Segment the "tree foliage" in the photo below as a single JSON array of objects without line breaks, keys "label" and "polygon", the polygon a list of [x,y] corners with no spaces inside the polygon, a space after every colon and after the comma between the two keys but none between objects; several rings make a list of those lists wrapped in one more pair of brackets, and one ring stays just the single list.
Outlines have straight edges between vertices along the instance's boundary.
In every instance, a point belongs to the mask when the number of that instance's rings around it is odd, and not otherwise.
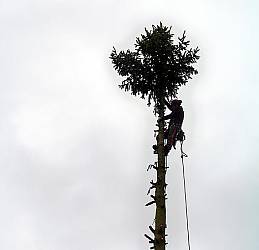
[{"label": "tree foliage", "polygon": [[192,65],[199,59],[198,52],[199,51],[198,47],[194,49],[189,47],[189,42],[186,38],[185,31],[181,37],[179,37],[177,42],[174,41],[174,34],[171,33],[171,27],[165,27],[160,21],[160,24],[156,26],[152,25],[152,30],[145,29],[145,34],[136,38],[135,51],[129,51],[131,50],[117,52],[115,48],[113,48],[111,55],[112,62],[115,69],[121,76],[126,77],[119,86],[120,88],[130,92],[133,95],[140,95],[143,100],[147,98],[149,106],[153,100],[156,106],[161,103],[162,98],[172,99],[176,97],[179,87],[186,84],[188,80],[192,78],[192,75],[199,73]]}]

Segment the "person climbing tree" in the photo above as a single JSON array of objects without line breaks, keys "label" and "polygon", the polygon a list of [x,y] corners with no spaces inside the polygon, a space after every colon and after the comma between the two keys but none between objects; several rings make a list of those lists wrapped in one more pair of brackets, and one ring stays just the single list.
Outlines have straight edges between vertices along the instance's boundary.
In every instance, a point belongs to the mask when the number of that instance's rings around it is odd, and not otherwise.
[{"label": "person climbing tree", "polygon": [[[160,21],[159,25],[153,25],[151,30],[145,29],[145,33],[136,38],[135,48],[134,52],[129,50],[117,52],[114,47],[111,53],[110,58],[115,69],[120,76],[124,77],[119,87],[124,90],[135,96],[140,95],[141,98],[146,99],[149,107],[153,103],[154,113],[158,118],[157,155],[157,162],[151,167],[157,171],[156,177],[156,181],[150,181],[151,187],[156,193],[151,195],[152,200],[145,205],[148,206],[154,204],[156,205],[155,218],[155,227],[149,226],[152,236],[145,234],[145,236],[152,245],[150,248],[156,250],[165,250],[166,243],[166,189],[167,185],[166,180],[166,174],[167,170],[166,161],[166,155],[164,143],[165,135],[165,119],[168,117],[164,115],[165,107],[169,105],[165,99],[169,100],[176,99],[179,88],[187,83],[190,78],[199,72],[193,66],[199,58],[199,48],[189,48],[189,43],[184,32],[182,36],[175,39],[170,27],[164,26]],[[172,112],[169,116],[171,127],[169,124],[167,139],[167,147],[169,148],[175,145],[176,136],[181,126],[183,119],[183,112],[180,101],[177,105],[170,106]]]},{"label": "person climbing tree", "polygon": [[165,154],[168,154],[171,149],[172,145],[173,146],[175,150],[175,148],[177,140],[177,137],[181,129],[184,118],[184,113],[183,109],[181,105],[182,101],[176,99],[172,101],[171,105],[170,106],[167,102],[166,104],[168,108],[172,111],[170,115],[165,116],[162,118],[160,119],[165,120],[170,119],[169,125],[168,128],[166,135],[167,140],[167,144],[165,146]]},{"label": "person climbing tree", "polygon": [[[170,151],[172,147],[173,146],[175,150],[176,143],[179,138],[178,136],[181,130],[182,125],[184,118],[184,113],[183,109],[181,105],[182,101],[177,99],[173,99],[170,104],[168,101],[164,100],[164,102],[167,107],[171,112],[171,113],[163,117],[158,119],[158,123],[159,122],[163,120],[167,120],[170,119],[170,121],[167,130],[166,130],[164,135],[167,142],[165,146],[165,154],[167,155]],[[157,145],[153,145],[153,149],[155,150],[155,154],[157,151]]]}]

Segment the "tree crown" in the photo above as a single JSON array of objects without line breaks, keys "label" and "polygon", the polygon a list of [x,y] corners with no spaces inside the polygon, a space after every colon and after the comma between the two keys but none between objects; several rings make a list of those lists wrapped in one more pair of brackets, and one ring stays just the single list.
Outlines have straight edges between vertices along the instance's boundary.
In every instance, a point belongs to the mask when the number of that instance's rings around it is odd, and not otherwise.
[{"label": "tree crown", "polygon": [[163,98],[171,99],[176,97],[179,87],[186,84],[191,77],[199,72],[192,66],[199,59],[198,52],[199,51],[198,47],[194,48],[189,48],[190,41],[186,40],[185,30],[182,36],[178,38],[178,42],[176,44],[173,38],[175,36],[171,32],[171,27],[165,27],[160,21],[160,24],[156,26],[152,25],[152,30],[147,30],[145,27],[145,34],[136,38],[135,51],[129,51],[131,50],[117,52],[115,48],[113,48],[111,55],[112,62],[115,69],[121,76],[126,77],[119,86],[120,88],[130,92],[133,95],[140,95],[143,99],[147,98],[149,106],[153,100],[156,108],[160,104]]}]

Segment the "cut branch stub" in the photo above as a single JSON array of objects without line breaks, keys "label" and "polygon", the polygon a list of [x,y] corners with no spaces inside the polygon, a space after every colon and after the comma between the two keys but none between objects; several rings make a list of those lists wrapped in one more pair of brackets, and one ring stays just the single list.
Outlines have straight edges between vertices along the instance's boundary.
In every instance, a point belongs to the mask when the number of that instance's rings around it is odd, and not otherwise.
[{"label": "cut branch stub", "polygon": [[149,202],[146,204],[144,205],[147,206],[151,205],[157,202],[154,200],[150,202]]}]

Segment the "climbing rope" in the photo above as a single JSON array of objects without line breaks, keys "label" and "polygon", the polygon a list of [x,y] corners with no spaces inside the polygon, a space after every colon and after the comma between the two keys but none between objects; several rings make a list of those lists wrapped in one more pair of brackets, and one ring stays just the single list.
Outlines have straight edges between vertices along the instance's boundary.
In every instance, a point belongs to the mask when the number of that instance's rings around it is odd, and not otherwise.
[{"label": "climbing rope", "polygon": [[182,141],[181,139],[181,156],[182,166],[183,182],[184,191],[185,207],[186,224],[187,233],[188,245],[188,249],[191,250],[190,237],[189,222],[188,211],[187,194],[186,185],[185,170],[184,161],[184,157],[188,157],[186,153],[184,153],[183,148],[183,142],[185,138],[184,136]]}]

